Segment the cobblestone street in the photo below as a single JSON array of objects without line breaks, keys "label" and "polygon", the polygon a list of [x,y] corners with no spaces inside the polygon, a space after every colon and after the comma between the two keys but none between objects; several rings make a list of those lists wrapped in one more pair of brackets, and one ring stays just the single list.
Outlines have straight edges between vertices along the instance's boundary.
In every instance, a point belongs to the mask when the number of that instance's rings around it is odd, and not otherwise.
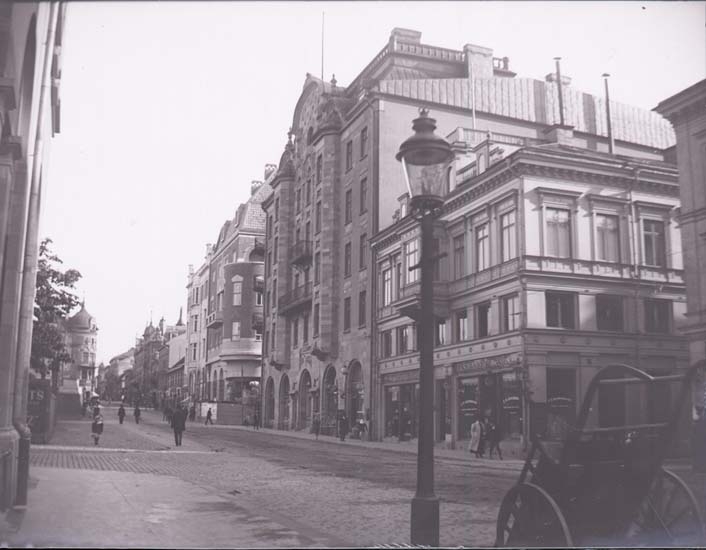
[{"label": "cobblestone street", "polygon": [[[50,446],[33,446],[31,463],[34,468],[67,468],[97,471],[130,472],[172,477],[209,490],[212,495],[225,497],[247,510],[256,511],[310,541],[323,540],[328,544],[349,546],[409,543],[409,513],[416,480],[416,458],[415,454],[395,452],[356,442],[342,444],[323,438],[319,440],[242,429],[189,423],[182,448],[174,450],[172,433],[157,412],[146,411],[140,425],[129,422],[119,426],[111,408],[105,410],[106,426],[99,447],[94,447],[89,436],[89,420],[61,421]],[[517,463],[489,462],[487,468],[458,459],[436,458],[437,493],[441,500],[441,544],[447,546],[491,545],[494,538],[494,525],[500,500],[517,475]]]}]

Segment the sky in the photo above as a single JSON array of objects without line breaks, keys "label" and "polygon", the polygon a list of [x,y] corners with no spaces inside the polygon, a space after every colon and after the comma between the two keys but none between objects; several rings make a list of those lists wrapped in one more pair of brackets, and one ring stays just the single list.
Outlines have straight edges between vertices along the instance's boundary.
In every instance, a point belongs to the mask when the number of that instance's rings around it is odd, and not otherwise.
[{"label": "sky", "polygon": [[554,70],[554,56],[562,57],[561,74],[572,77],[571,87],[602,96],[602,73],[610,72],[610,99],[648,109],[706,76],[706,2],[232,2],[143,2],[69,2],[62,53],[61,96],[61,132],[53,139],[39,234],[54,239],[53,249],[64,261],[64,267],[76,268],[84,275],[76,288],[99,325],[97,361],[105,361],[130,348],[151,318],[156,324],[162,316],[173,325],[186,301],[188,264],[198,268],[203,262],[206,244],[215,242],[222,225],[249,196],[251,180],[263,180],[265,163],[278,163],[307,72],[321,77],[322,16],[324,12],[324,76],[346,86],[385,45],[393,28],[400,27],[422,31],[422,43],[460,50],[467,42],[492,48],[496,57],[507,56],[518,77],[541,78]]}]

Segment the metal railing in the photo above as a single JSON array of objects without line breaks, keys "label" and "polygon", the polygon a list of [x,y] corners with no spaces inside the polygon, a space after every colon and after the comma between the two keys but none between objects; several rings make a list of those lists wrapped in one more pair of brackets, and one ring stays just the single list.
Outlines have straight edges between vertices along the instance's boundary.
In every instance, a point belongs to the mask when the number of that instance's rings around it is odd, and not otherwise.
[{"label": "metal railing", "polygon": [[313,242],[308,240],[299,240],[292,246],[291,253],[292,263],[297,264],[305,264],[310,263],[311,259],[313,256]]},{"label": "metal railing", "polygon": [[313,285],[309,282],[294,289],[290,292],[279,297],[278,306],[280,310],[284,310],[301,302],[311,299]]}]

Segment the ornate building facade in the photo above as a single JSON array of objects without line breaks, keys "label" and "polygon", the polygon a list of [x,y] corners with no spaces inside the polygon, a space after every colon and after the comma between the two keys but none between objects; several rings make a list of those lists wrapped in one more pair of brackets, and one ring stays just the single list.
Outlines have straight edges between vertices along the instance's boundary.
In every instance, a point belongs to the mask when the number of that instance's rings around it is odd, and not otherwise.
[{"label": "ornate building facade", "polygon": [[[308,75],[294,111],[291,132],[272,185],[273,194],[263,205],[267,215],[263,422],[278,429],[308,429],[315,414],[320,416],[323,433],[335,434],[337,417],[344,412],[350,421],[366,422],[374,439],[386,437],[385,400],[398,403],[398,416],[405,412],[401,400],[414,401],[414,374],[402,374],[402,364],[390,368],[387,356],[381,356],[381,333],[405,324],[400,317],[395,327],[379,328],[381,300],[379,255],[372,259],[370,240],[400,219],[398,198],[407,191],[403,173],[394,155],[407,136],[420,105],[431,109],[440,133],[454,143],[458,160],[447,176],[451,188],[508,155],[512,146],[555,142],[599,154],[608,153],[661,162],[664,150],[674,143],[674,134],[667,121],[655,114],[611,101],[614,140],[607,135],[604,99],[573,89],[567,76],[562,78],[563,112],[559,107],[559,84],[553,73],[542,80],[515,77],[507,58],[495,57],[491,49],[469,44],[458,51],[422,44],[420,32],[394,28],[386,45],[346,88]],[[390,284],[408,279],[393,260]],[[384,388],[412,383],[412,387],[390,393]],[[482,145],[490,149],[476,161],[475,148]],[[399,337],[413,342],[413,332]],[[438,424],[453,422],[447,414]],[[527,240],[539,238],[533,229]],[[487,142],[488,132],[498,137]],[[412,355],[403,360],[411,366]]]},{"label": "ornate building facade", "polygon": [[85,303],[82,302],[80,310],[62,323],[65,348],[71,358],[70,362],[62,364],[60,373],[59,388],[59,409],[69,412],[77,412],[82,403],[89,400],[96,391],[96,365],[97,337],[98,329],[95,318],[86,310]]}]

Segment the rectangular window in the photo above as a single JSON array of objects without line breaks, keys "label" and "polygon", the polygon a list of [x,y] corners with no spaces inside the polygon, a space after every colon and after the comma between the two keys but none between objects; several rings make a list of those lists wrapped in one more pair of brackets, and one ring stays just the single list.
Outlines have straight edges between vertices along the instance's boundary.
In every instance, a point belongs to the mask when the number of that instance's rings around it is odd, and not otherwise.
[{"label": "rectangular window", "polygon": [[364,158],[367,154],[368,142],[368,128],[366,127],[362,129],[360,139],[360,159]]},{"label": "rectangular window", "polygon": [[256,291],[255,294],[255,305],[258,306],[263,306],[263,293],[260,291]]},{"label": "rectangular window", "polygon": [[301,203],[302,196],[302,192],[301,188],[296,190],[296,213],[300,213],[301,211],[302,201]]},{"label": "rectangular window", "polygon": [[[409,271],[410,267],[416,266],[419,262],[418,256],[419,254],[418,242],[416,239],[405,244],[405,252],[406,266]],[[407,272],[407,285],[416,282],[419,278],[419,269],[414,269]]]},{"label": "rectangular window", "polygon": [[311,179],[308,179],[306,183],[306,204],[307,206],[311,204]]},{"label": "rectangular window", "polygon": [[272,265],[272,251],[268,251],[267,258],[267,263],[265,267],[266,269],[266,278],[267,276],[268,278],[271,273]]},{"label": "rectangular window", "polygon": [[233,282],[233,306],[238,306],[242,304],[242,282]]},{"label": "rectangular window", "polygon": [[476,337],[479,338],[487,337],[489,335],[490,321],[490,310],[491,306],[490,302],[487,302],[476,305]]},{"label": "rectangular window", "polygon": [[233,323],[232,321],[232,326],[231,339],[234,340],[239,340],[240,338],[240,322],[238,321],[234,321]]},{"label": "rectangular window", "polygon": [[351,322],[351,298],[349,297],[344,298],[343,311],[343,325],[344,331],[349,331]]},{"label": "rectangular window", "polygon": [[309,314],[308,312],[303,314],[303,343],[307,343],[309,338]]},{"label": "rectangular window", "polygon": [[276,277],[273,281],[272,303],[272,307],[275,308],[277,304],[277,280]]},{"label": "rectangular window", "polygon": [[596,258],[601,261],[616,262],[620,261],[619,236],[619,218],[615,215],[597,214],[595,219],[596,221]]},{"label": "rectangular window", "polygon": [[392,300],[392,269],[385,269],[382,274],[382,305],[386,306],[390,304]]},{"label": "rectangular window", "polygon": [[468,339],[468,322],[467,309],[455,312],[456,336],[458,342],[464,341]]},{"label": "rectangular window", "polygon": [[266,293],[265,305],[265,309],[266,311],[270,311],[271,297],[271,292],[269,289]]},{"label": "rectangular window", "polygon": [[320,310],[320,306],[318,303],[314,305],[313,324],[313,334],[316,338],[319,334],[319,328]]},{"label": "rectangular window", "polygon": [[359,267],[361,270],[367,267],[367,234],[363,233],[360,237],[359,244]]},{"label": "rectangular window", "polygon": [[576,314],[575,307],[576,297],[573,293],[545,291],[546,307],[546,322],[548,327],[572,329],[575,327],[575,318]]},{"label": "rectangular window", "polygon": [[413,351],[417,351],[417,329],[416,324],[406,325],[405,330],[407,334],[407,343],[408,351],[412,352]]},{"label": "rectangular window", "polygon": [[361,215],[367,211],[367,178],[363,178],[360,182],[359,210]]},{"label": "rectangular window", "polygon": [[274,245],[273,252],[274,256],[273,260],[275,264],[276,263],[278,262],[278,243],[279,245],[278,237],[275,237],[274,241]]},{"label": "rectangular window", "polygon": [[465,276],[465,239],[463,235],[460,235],[453,238],[454,256],[454,279],[458,279]]},{"label": "rectangular window", "polygon": [[295,317],[292,322],[292,346],[296,348],[298,346],[299,334],[299,321],[298,317]]},{"label": "rectangular window", "polygon": [[396,298],[400,299],[402,284],[402,268],[401,257],[398,253],[393,259],[393,263],[395,267],[395,273],[394,290]]},{"label": "rectangular window", "polygon": [[352,189],[348,189],[345,194],[345,201],[344,220],[344,224],[348,224],[352,222]]},{"label": "rectangular window", "polygon": [[446,319],[437,319],[436,321],[435,342],[437,346],[441,346],[447,344],[446,325]]},{"label": "rectangular window", "polygon": [[501,229],[501,254],[502,262],[515,258],[517,254],[516,215],[514,210],[500,215]]},{"label": "rectangular window", "polygon": [[511,295],[502,297],[502,324],[503,332],[508,332],[516,330],[519,328],[520,317],[519,306],[519,298],[518,294],[513,294]]},{"label": "rectangular window", "polygon": [[381,350],[380,348],[382,358],[387,358],[392,356],[392,330],[388,330],[381,333]]},{"label": "rectangular window", "polygon": [[276,349],[275,343],[276,329],[276,323],[273,322],[271,328],[271,349],[274,350]]},{"label": "rectangular window", "polygon": [[547,232],[546,243],[548,256],[567,258],[571,256],[571,240],[570,217],[570,211],[568,210],[553,208],[546,208],[546,228]]},{"label": "rectangular window", "polygon": [[358,312],[359,316],[358,323],[359,327],[362,327],[366,325],[366,301],[367,299],[366,294],[366,289],[359,292]]},{"label": "rectangular window", "polygon": [[321,271],[320,265],[321,261],[320,252],[316,252],[314,256],[314,284],[319,284],[320,282],[320,269]]},{"label": "rectangular window", "polygon": [[319,234],[321,231],[321,225],[322,219],[321,221],[322,213],[322,205],[321,201],[316,202],[315,219],[315,234]]},{"label": "rectangular window", "polygon": [[344,251],[344,277],[351,277],[351,257],[352,251],[351,253],[352,248],[350,242],[345,244]]},{"label": "rectangular window", "polygon": [[192,318],[193,322],[193,330],[194,332],[198,331],[198,315],[194,315]]},{"label": "rectangular window", "polygon": [[669,333],[670,329],[670,319],[672,315],[672,304],[670,300],[654,299],[646,299],[644,304],[645,308],[645,331],[655,333]]},{"label": "rectangular window", "polygon": [[489,227],[488,222],[475,227],[475,240],[476,248],[475,253],[476,271],[479,272],[490,267]]},{"label": "rectangular window", "polygon": [[352,169],[353,163],[353,141],[349,140],[346,145],[346,171],[348,171]]},{"label": "rectangular window", "polygon": [[279,210],[280,202],[279,198],[276,198],[275,201],[275,221],[278,221],[279,219]]},{"label": "rectangular window", "polygon": [[547,438],[553,440],[564,440],[575,420],[576,406],[576,371],[568,369],[546,368],[547,396]]},{"label": "rectangular window", "polygon": [[402,355],[408,352],[408,344],[407,337],[408,339],[408,334],[405,327],[397,327],[396,331],[397,345],[397,355]]},{"label": "rectangular window", "polygon": [[619,296],[603,294],[596,295],[596,321],[598,330],[623,331],[623,298]]},{"label": "rectangular window", "polygon": [[665,241],[664,222],[655,220],[643,219],[644,263],[651,266],[666,266],[665,255]]},{"label": "rectangular window", "polygon": [[320,185],[322,183],[323,167],[323,159],[322,154],[319,154],[317,158],[316,165],[316,185]]}]

